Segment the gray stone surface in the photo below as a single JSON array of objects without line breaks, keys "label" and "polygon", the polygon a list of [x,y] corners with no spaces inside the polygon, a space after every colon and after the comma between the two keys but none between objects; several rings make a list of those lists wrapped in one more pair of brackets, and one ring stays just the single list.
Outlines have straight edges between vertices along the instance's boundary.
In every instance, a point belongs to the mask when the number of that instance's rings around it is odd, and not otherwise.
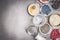
[{"label": "gray stone surface", "polygon": [[26,28],[29,24],[30,26],[31,20],[32,17],[28,15],[27,10],[27,6],[32,2],[34,2],[34,0],[4,0],[6,1],[2,0],[0,2],[0,11],[1,9],[0,14],[0,40],[32,40],[34,39],[25,32],[25,26]]}]

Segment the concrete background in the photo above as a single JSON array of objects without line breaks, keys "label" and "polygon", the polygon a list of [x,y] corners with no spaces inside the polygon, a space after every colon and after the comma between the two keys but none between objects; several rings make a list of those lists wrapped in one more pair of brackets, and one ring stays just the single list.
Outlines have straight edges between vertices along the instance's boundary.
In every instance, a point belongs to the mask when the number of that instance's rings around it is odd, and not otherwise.
[{"label": "concrete background", "polygon": [[36,2],[33,0],[0,0],[0,40],[32,40],[34,39],[25,32],[25,27],[26,27],[31,24],[31,20],[32,18],[27,12],[27,6],[31,3]]}]

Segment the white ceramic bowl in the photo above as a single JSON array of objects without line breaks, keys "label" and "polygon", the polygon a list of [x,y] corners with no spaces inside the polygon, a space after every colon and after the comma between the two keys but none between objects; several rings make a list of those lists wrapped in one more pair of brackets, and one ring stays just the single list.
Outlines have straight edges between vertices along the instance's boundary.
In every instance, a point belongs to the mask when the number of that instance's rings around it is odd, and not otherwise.
[{"label": "white ceramic bowl", "polygon": [[54,28],[60,28],[60,25],[59,26],[60,23],[60,22],[59,20],[60,20],[60,18],[56,18],[58,19],[57,21],[59,21],[59,23],[59,24],[54,26],[55,25],[52,25],[51,21],[53,20],[51,19],[50,18],[51,15],[56,15],[60,16],[60,12],[58,11],[54,11],[49,15],[49,19],[48,20],[50,25]]},{"label": "white ceramic bowl", "polygon": [[42,14],[37,14],[39,15],[34,16],[33,21],[34,25],[37,26],[42,26],[47,22],[47,18]]},{"label": "white ceramic bowl", "polygon": [[29,14],[33,16],[38,14],[40,11],[39,7],[40,9],[40,5],[37,3],[32,3],[28,6],[28,10],[27,10]]},{"label": "white ceramic bowl", "polygon": [[25,28],[25,31],[30,35],[34,37],[38,34],[37,28],[33,25],[29,25],[29,26]]}]

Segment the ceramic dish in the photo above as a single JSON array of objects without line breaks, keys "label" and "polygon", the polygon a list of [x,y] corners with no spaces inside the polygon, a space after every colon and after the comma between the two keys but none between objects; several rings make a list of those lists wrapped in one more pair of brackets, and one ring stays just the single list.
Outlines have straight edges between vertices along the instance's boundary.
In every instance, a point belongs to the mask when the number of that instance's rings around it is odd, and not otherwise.
[{"label": "ceramic dish", "polygon": [[55,11],[56,10],[60,8],[60,1],[58,0],[50,0],[49,5],[50,3],[52,7]]},{"label": "ceramic dish", "polygon": [[46,24],[40,27],[39,28],[39,34],[41,34],[41,36],[45,37],[50,36],[51,30],[52,32],[52,27],[48,24]]},{"label": "ceramic dish", "polygon": [[47,21],[47,19],[43,14],[39,14],[35,16],[34,15],[33,22],[35,26],[40,26],[44,25]]},{"label": "ceramic dish", "polygon": [[26,28],[25,29],[28,34],[34,37],[38,34],[37,28],[33,25],[31,25]]},{"label": "ceramic dish", "polygon": [[49,4],[43,4],[41,8],[41,13],[46,15],[46,16],[50,15],[53,11],[51,5]]},{"label": "ceramic dish", "polygon": [[54,40],[59,40],[60,36],[60,31],[59,33],[60,30],[58,29],[54,29],[51,33],[51,39]]},{"label": "ceramic dish", "polygon": [[53,26],[53,28],[59,28],[60,24],[60,13],[59,15],[60,12],[58,11],[54,11],[56,12],[52,12],[51,15],[50,15],[48,20],[50,21],[48,21],[51,26]]},{"label": "ceramic dish", "polygon": [[37,15],[40,11],[40,5],[37,3],[32,3],[28,6],[28,10],[27,10],[29,14],[33,16]]}]

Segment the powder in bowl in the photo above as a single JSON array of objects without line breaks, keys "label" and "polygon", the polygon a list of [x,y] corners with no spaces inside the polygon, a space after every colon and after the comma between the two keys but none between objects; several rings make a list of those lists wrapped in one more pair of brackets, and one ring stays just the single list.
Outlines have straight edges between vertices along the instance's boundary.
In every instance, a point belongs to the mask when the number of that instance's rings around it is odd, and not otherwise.
[{"label": "powder in bowl", "polygon": [[51,10],[52,11],[50,7],[47,5],[43,5],[41,10],[43,14],[47,14],[46,15],[50,14]]},{"label": "powder in bowl", "polygon": [[60,16],[56,14],[52,14],[49,19],[50,24],[53,26],[58,26],[60,23]]},{"label": "powder in bowl", "polygon": [[36,4],[32,3],[34,4],[30,4],[28,8],[28,10],[29,14],[33,16],[38,14],[40,10],[38,9],[40,8],[39,4],[35,3]]},{"label": "powder in bowl", "polygon": [[59,37],[60,39],[60,34],[59,29],[54,29],[51,33],[51,39],[54,40],[52,39],[56,40],[60,40]]},{"label": "powder in bowl", "polygon": [[36,24],[40,24],[41,23],[43,19],[42,16],[38,15],[33,19],[35,25]]},{"label": "powder in bowl", "polygon": [[40,26],[44,25],[47,21],[46,17],[42,14],[37,14],[39,15],[34,16],[33,21],[34,25],[39,26]]},{"label": "powder in bowl", "polygon": [[46,24],[42,26],[38,29],[42,32],[40,33],[47,34],[49,32],[50,28],[51,27],[47,24]]},{"label": "powder in bowl", "polygon": [[52,1],[50,0],[50,2],[53,9],[59,9],[60,7],[60,1],[58,0],[54,0],[56,1],[52,0]]}]

